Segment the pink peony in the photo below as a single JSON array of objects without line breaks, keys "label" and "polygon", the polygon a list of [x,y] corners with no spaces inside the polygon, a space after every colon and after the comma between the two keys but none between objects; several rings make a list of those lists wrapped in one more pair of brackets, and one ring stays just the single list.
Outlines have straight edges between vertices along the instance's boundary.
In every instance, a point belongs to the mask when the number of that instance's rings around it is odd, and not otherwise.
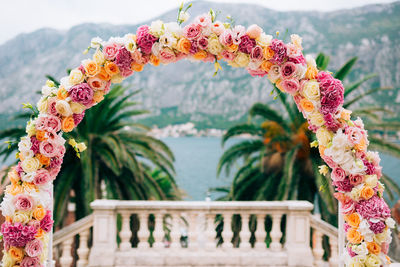
[{"label": "pink peony", "polygon": [[225,46],[229,46],[233,44],[232,31],[230,29],[226,29],[219,37],[219,40],[221,44]]},{"label": "pink peony", "polygon": [[344,88],[340,80],[335,79],[331,79],[327,78],[329,79],[325,79],[320,82],[321,98],[321,106],[320,110],[322,114],[327,114],[329,113],[334,114],[343,103],[344,101]]},{"label": "pink peony", "polygon": [[208,39],[205,37],[204,36],[200,37],[197,41],[198,48],[199,48],[203,50],[205,50],[208,46]]},{"label": "pink peony", "polygon": [[110,44],[109,44],[105,46],[104,45],[103,51],[104,57],[108,60],[114,60],[118,51],[120,47],[118,44],[114,43]]},{"label": "pink peony", "polygon": [[115,58],[115,63],[118,67],[122,76],[126,77],[131,75],[134,72],[131,70],[131,66],[132,60],[130,52],[124,47],[121,47],[118,51]]},{"label": "pink peony", "polygon": [[272,60],[271,61],[278,64],[282,64],[285,59],[286,59],[287,55],[287,50],[286,46],[283,41],[277,39],[273,39],[270,46],[271,50],[275,51],[274,52],[274,56]]},{"label": "pink peony", "polygon": [[54,221],[53,221],[51,217],[52,217],[51,211],[47,210],[47,212],[44,218],[41,220],[40,225],[41,229],[42,229],[47,232],[50,232],[53,226]]},{"label": "pink peony", "polygon": [[326,113],[328,114],[324,114],[323,116],[325,123],[326,128],[331,131],[334,132],[335,132],[340,128],[340,124],[336,118],[331,114],[333,113]]},{"label": "pink peony", "polygon": [[371,175],[375,173],[375,167],[373,163],[368,161],[366,158],[364,160],[363,158],[363,163],[366,168],[366,173],[367,175]]},{"label": "pink peony", "polygon": [[364,176],[359,174],[351,174],[349,177],[350,183],[354,186],[355,186],[363,182],[364,178]]},{"label": "pink peony", "polygon": [[299,89],[300,85],[299,86],[299,81],[296,79],[286,79],[288,80],[283,80],[280,85],[281,85],[282,89],[286,92],[293,95],[297,93]]},{"label": "pink peony", "polygon": [[59,152],[57,148],[58,148],[58,144],[51,140],[46,140],[41,142],[39,147],[40,151],[41,154],[49,158],[51,158],[57,155]]},{"label": "pink peony", "polygon": [[373,222],[369,222],[370,228],[370,230],[374,232],[374,234],[378,234],[383,232],[386,227],[386,224],[382,221],[380,221],[375,223]]},{"label": "pink peony", "polygon": [[332,75],[329,73],[324,71],[320,71],[319,73],[318,71],[317,77],[317,81],[320,82],[326,79],[333,79]]},{"label": "pink peony", "polygon": [[73,114],[73,117],[75,126],[78,126],[83,119],[85,115],[85,111],[81,112],[83,113],[77,114]]},{"label": "pink peony", "polygon": [[51,175],[50,174],[47,170],[43,169],[37,171],[33,181],[35,185],[40,186],[40,185],[44,185],[51,181],[52,179]]},{"label": "pink peony", "polygon": [[157,37],[154,36],[149,33],[149,26],[145,25],[138,27],[136,36],[137,38],[137,43],[142,52],[146,54],[150,54],[153,44],[157,41]]},{"label": "pink peony", "polygon": [[39,149],[40,141],[38,141],[38,140],[35,136],[31,136],[30,141],[31,139],[31,150],[32,150],[34,154],[38,154],[39,153]]},{"label": "pink peony", "polygon": [[251,39],[248,35],[244,35],[240,38],[241,40],[238,49],[239,51],[243,53],[250,54],[252,50],[256,45],[256,41],[253,39]]},{"label": "pink peony", "polygon": [[167,64],[175,62],[176,58],[175,54],[171,49],[167,48],[163,48],[160,52],[159,54],[160,60],[163,64]]},{"label": "pink peony", "polygon": [[82,83],[71,87],[70,91],[70,96],[72,100],[72,101],[80,103],[87,106],[91,104],[93,99],[93,95],[94,93],[93,91],[87,83]]},{"label": "pink peony", "polygon": [[63,157],[53,157],[52,159],[51,157],[50,168],[53,168],[61,166],[63,161]]},{"label": "pink peony", "polygon": [[43,250],[43,243],[38,239],[34,239],[26,244],[25,251],[28,256],[32,257],[36,257],[40,256]]},{"label": "pink peony", "polygon": [[337,191],[344,192],[350,192],[354,186],[350,183],[349,179],[345,179],[341,181],[338,180],[331,183],[335,186],[336,186]]},{"label": "pink peony", "polygon": [[343,181],[346,177],[346,173],[342,168],[338,167],[337,167],[332,170],[331,175],[332,180],[337,181]]},{"label": "pink peony", "polygon": [[347,223],[343,223],[345,224],[343,226],[345,227],[343,227],[345,232],[347,232],[350,228],[351,230],[351,226]]},{"label": "pink peony", "polygon": [[191,40],[196,39],[200,36],[201,32],[201,25],[199,24],[195,24],[193,23],[188,25],[183,28],[183,34],[187,39]]},{"label": "pink peony", "polygon": [[363,218],[368,219],[378,219],[382,218],[386,219],[386,218],[390,217],[390,210],[388,206],[385,201],[381,198],[376,195],[371,198],[367,200],[361,200],[358,204],[357,202],[356,209],[357,211]]},{"label": "pink peony", "polygon": [[280,70],[281,76],[284,79],[288,79],[293,77],[296,72],[297,68],[296,64],[295,64],[291,62],[287,62],[282,65]]},{"label": "pink peony", "polygon": [[1,232],[3,236],[4,243],[10,246],[23,247],[27,244],[26,243],[34,239],[35,235],[36,235],[37,231],[34,226],[25,226],[20,223],[17,223],[13,224],[9,222],[6,222],[2,224],[1,228]]},{"label": "pink peony", "polygon": [[250,54],[250,58],[253,60],[254,60],[258,61],[263,59],[263,55],[262,48],[258,45],[253,48],[252,49]]},{"label": "pink peony", "polygon": [[41,263],[40,262],[40,258],[38,257],[31,257],[27,256],[29,257],[24,257],[22,261],[20,266],[23,267],[42,267]]},{"label": "pink peony", "polygon": [[17,210],[27,211],[32,209],[33,207],[33,201],[31,197],[23,194],[19,194],[14,197],[13,202]]}]

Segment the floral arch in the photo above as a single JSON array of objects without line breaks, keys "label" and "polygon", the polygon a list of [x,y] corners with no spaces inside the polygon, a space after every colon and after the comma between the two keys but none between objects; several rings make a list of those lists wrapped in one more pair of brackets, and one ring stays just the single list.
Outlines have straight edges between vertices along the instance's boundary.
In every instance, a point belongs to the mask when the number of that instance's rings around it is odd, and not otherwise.
[{"label": "floral arch", "polygon": [[[378,181],[382,174],[378,152],[367,151],[368,139],[361,119],[351,120],[351,111],[343,108],[344,87],[340,81],[332,77],[331,73],[318,70],[314,59],[310,56],[304,57],[302,53],[302,39],[297,35],[291,35],[288,44],[265,33],[258,25],[247,27],[216,21],[214,12],[199,16],[184,27],[179,26],[187,19],[187,13],[180,8],[177,23],[164,23],[158,20],[138,28],[136,34],[128,34],[121,38],[110,38],[107,42],[94,37],[88,50],[95,49],[93,57],[85,60],[66,77],[62,78],[60,87],[48,81],[42,90],[42,96],[37,105],[39,116],[29,121],[26,128],[27,135],[19,143],[19,163],[7,174],[12,184],[7,187],[1,208],[6,221],[1,227],[5,248],[2,266],[42,266],[46,260],[53,222],[52,217],[52,182],[59,173],[65,151],[63,133],[72,131],[82,120],[87,109],[100,102],[108,92],[112,83],[119,83],[129,76],[141,71],[145,65],[169,64],[184,59],[214,63],[216,73],[220,69],[219,60],[226,61],[230,66],[244,68],[253,76],[266,76],[281,92],[292,95],[299,110],[308,121],[310,130],[316,133],[317,140],[311,144],[319,148],[320,154],[327,165],[319,167],[322,174],[327,175],[331,167],[331,178],[336,190],[335,196],[341,204],[340,212],[344,217],[343,231],[346,236],[345,263],[349,266],[379,266],[388,264],[390,259],[386,256],[391,239],[390,228],[394,227],[394,222],[390,217],[390,210],[382,197],[384,186]],[[77,151],[84,150],[84,145],[71,142]]]}]

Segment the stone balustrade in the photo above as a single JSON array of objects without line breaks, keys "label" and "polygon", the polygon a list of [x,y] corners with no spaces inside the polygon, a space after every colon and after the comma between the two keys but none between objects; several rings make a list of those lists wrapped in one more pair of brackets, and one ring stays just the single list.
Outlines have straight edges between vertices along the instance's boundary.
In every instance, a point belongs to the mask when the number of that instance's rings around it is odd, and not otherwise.
[{"label": "stone balustrade", "polygon": [[[207,202],[175,201],[135,201],[97,200],[92,203],[93,213],[84,223],[77,222],[66,228],[55,234],[54,245],[59,248],[57,261],[61,267],[77,266],[110,267],[139,266],[143,267],[170,266],[228,266],[232,267],[251,266],[325,266],[328,258],[330,266],[338,266],[338,250],[337,229],[315,216],[311,215],[312,203],[302,201]],[[330,242],[323,246],[324,240]]]}]

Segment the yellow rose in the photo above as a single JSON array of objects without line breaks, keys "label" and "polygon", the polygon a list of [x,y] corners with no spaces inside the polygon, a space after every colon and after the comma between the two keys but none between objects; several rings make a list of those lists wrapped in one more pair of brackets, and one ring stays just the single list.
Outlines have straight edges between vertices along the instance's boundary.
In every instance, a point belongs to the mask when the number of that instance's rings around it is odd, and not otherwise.
[{"label": "yellow rose", "polygon": [[380,258],[376,255],[372,254],[369,254],[366,258],[365,262],[365,266],[368,267],[379,267],[381,266],[381,262]]},{"label": "yellow rose", "polygon": [[356,257],[358,256],[351,258],[347,265],[349,267],[364,267],[364,259],[360,257]]},{"label": "yellow rose", "polygon": [[104,63],[105,59],[103,52],[102,52],[98,49],[97,49],[93,56],[93,60],[99,65],[102,65]]},{"label": "yellow rose", "polygon": [[365,184],[368,186],[372,188],[375,188],[377,186],[378,180],[376,175],[375,174],[373,175],[365,175]]},{"label": "yellow rose", "polygon": [[246,67],[249,63],[250,61],[249,56],[243,53],[239,52],[235,59],[234,59],[232,63],[233,63],[232,66],[237,67]]},{"label": "yellow rose", "polygon": [[47,100],[42,97],[38,102],[37,105],[38,109],[40,113],[47,113]]},{"label": "yellow rose", "polygon": [[353,187],[350,193],[350,197],[355,201],[359,201],[361,192],[362,190],[362,188],[354,187]]},{"label": "yellow rose", "polygon": [[328,145],[331,141],[333,136],[332,132],[328,130],[324,127],[321,127],[317,130],[316,135],[319,145],[321,145],[325,147],[329,146]]},{"label": "yellow rose", "polygon": [[209,39],[207,50],[212,54],[217,55],[222,52],[223,48],[221,44],[218,39],[219,38],[213,37]]},{"label": "yellow rose", "polygon": [[27,124],[26,129],[26,133],[28,134],[28,138],[29,137],[36,135],[36,131],[35,124],[31,119]]},{"label": "yellow rose", "polygon": [[15,262],[15,261],[7,251],[6,253],[4,253],[2,261],[2,267],[13,267]]},{"label": "yellow rose", "polygon": [[23,224],[27,224],[31,219],[31,212],[20,211],[16,211],[12,217],[13,218],[13,222],[19,222]]},{"label": "yellow rose", "polygon": [[37,158],[33,157],[34,158],[29,158],[24,160],[21,165],[24,172],[28,173],[36,171],[40,168],[40,162]]},{"label": "yellow rose", "polygon": [[93,101],[95,101],[97,103],[101,102],[104,98],[104,92],[100,90],[96,91],[95,90],[93,97]]},{"label": "yellow rose", "polygon": [[58,100],[56,103],[55,107],[58,113],[65,117],[71,116],[73,112],[72,111],[70,106],[68,102],[64,100]]},{"label": "yellow rose", "polygon": [[378,244],[382,244],[380,243],[385,242],[388,236],[387,229],[386,229],[381,233],[375,234],[373,238],[375,242],[377,242]]},{"label": "yellow rose", "polygon": [[111,83],[116,83],[114,84],[121,83],[124,79],[124,77],[118,73],[118,74],[115,75],[111,77]]},{"label": "yellow rose", "polygon": [[70,105],[70,107],[73,113],[76,114],[81,114],[86,108],[85,106],[81,104],[76,102],[72,102]]},{"label": "yellow rose", "polygon": [[69,82],[71,85],[75,85],[83,82],[84,78],[84,74],[78,69],[74,69],[70,72],[69,77]]},{"label": "yellow rose", "polygon": [[314,112],[308,115],[308,118],[312,124],[318,127],[319,127],[323,126],[325,122],[323,117],[322,114],[317,111]]},{"label": "yellow rose", "polygon": [[303,96],[309,100],[315,101],[319,101],[320,97],[320,93],[319,84],[316,80],[312,80],[310,81],[309,81],[304,84],[302,92],[301,92]]}]

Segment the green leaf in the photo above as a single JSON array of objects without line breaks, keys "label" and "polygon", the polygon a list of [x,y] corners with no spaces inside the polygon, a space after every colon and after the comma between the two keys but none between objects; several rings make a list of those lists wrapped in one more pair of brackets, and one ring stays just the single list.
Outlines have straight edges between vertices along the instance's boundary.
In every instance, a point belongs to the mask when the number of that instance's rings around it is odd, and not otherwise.
[{"label": "green leaf", "polygon": [[330,59],[330,57],[322,53],[319,53],[316,59],[317,68],[320,70],[326,70],[327,67],[329,63]]},{"label": "green leaf", "polygon": [[356,62],[357,62],[358,58],[359,57],[354,57],[349,60],[337,71],[336,71],[334,76],[335,78],[341,80],[342,82],[351,71]]}]

